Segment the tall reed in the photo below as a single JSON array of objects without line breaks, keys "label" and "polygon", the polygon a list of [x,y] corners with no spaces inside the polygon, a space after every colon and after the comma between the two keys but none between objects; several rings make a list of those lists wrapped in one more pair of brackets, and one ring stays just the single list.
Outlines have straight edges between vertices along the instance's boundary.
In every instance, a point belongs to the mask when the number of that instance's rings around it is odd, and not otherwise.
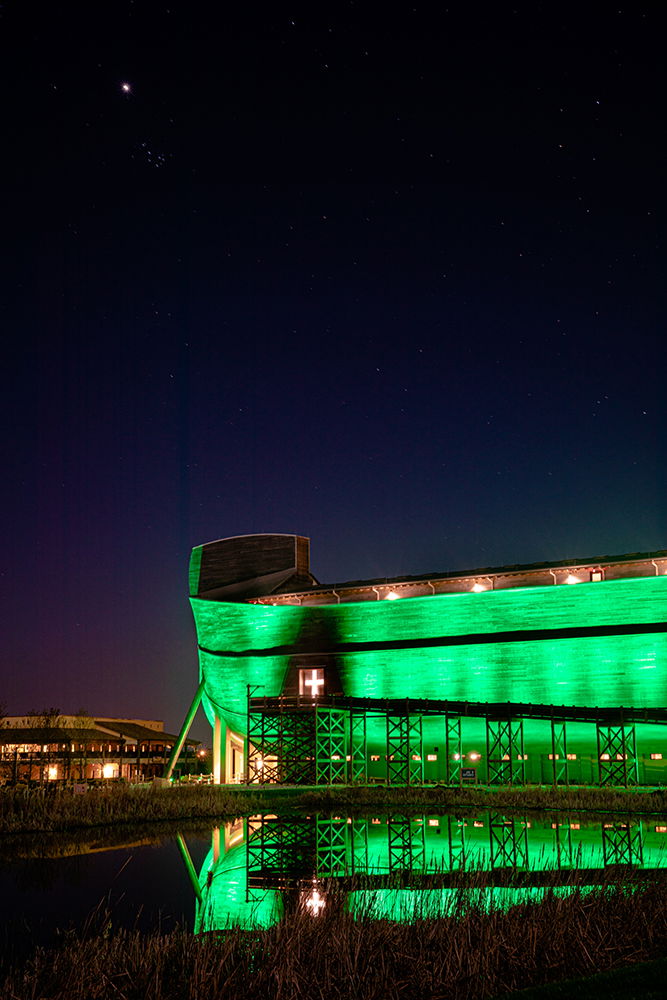
[{"label": "tall reed", "polygon": [[0,988],[0,995],[7,1000],[212,1000],[242,997],[246,1000],[335,1000],[354,997],[358,1000],[391,1000],[408,997],[423,1000],[477,1000],[558,980],[583,976],[667,954],[667,910],[664,884],[642,882],[629,886],[614,881],[590,892],[575,887],[566,896],[548,889],[539,903],[527,902],[503,912],[468,904],[463,894],[452,917],[440,918],[425,911],[411,924],[372,919],[370,912],[349,914],[343,896],[333,895],[318,918],[296,907],[268,931],[245,931],[232,928],[197,938],[185,930],[145,935],[133,930],[114,930],[105,922],[78,935],[70,933],[56,951],[37,950],[25,968],[13,968]]}]

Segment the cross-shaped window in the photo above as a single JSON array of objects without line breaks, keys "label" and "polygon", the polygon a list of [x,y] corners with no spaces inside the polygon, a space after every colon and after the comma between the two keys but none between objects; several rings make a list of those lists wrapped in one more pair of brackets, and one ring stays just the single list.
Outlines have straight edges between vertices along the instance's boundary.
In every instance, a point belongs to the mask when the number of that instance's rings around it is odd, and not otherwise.
[{"label": "cross-shaped window", "polygon": [[299,671],[299,695],[315,698],[324,693],[324,668],[314,668],[312,669],[303,669]]}]

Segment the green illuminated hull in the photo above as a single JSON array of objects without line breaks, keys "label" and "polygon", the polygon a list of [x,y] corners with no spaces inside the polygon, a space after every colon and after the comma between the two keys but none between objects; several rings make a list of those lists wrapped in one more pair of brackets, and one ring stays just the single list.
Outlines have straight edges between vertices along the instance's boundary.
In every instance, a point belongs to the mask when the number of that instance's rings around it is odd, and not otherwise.
[{"label": "green illuminated hull", "polygon": [[[294,657],[308,656],[308,663],[317,666],[319,656],[334,656],[343,693],[350,697],[427,699],[607,707],[662,708],[667,704],[667,577],[648,577],[569,586],[535,587],[412,598],[395,601],[347,603],[316,607],[235,603],[192,598],[200,652],[200,674],[205,683],[203,705],[211,723],[217,713],[232,730],[245,734],[248,685],[267,697],[280,695]],[[313,644],[313,635],[327,636],[319,646]]]}]

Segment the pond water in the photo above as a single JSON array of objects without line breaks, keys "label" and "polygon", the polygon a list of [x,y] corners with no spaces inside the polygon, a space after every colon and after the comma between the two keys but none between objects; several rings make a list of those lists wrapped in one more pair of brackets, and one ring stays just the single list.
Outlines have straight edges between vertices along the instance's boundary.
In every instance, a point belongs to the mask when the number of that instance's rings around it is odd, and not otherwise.
[{"label": "pond water", "polygon": [[63,857],[63,842],[30,844],[31,857],[20,857],[22,845],[13,843],[13,860],[0,861],[0,890],[3,916],[0,949],[7,956],[27,952],[35,943],[50,944],[63,929],[99,923],[103,911],[114,926],[170,929],[178,923],[200,932],[233,925],[248,929],[273,925],[286,911],[299,906],[316,916],[334,897],[353,913],[384,919],[405,920],[450,913],[465,899],[481,907],[504,907],[551,892],[570,892],[575,884],[585,889],[605,883],[610,877],[631,879],[667,867],[667,820],[645,819],[613,820],[578,816],[538,819],[483,812],[471,816],[394,814],[360,818],[321,816],[306,817],[261,815],[156,841],[145,839],[122,843],[91,839],[65,848],[73,853]]}]

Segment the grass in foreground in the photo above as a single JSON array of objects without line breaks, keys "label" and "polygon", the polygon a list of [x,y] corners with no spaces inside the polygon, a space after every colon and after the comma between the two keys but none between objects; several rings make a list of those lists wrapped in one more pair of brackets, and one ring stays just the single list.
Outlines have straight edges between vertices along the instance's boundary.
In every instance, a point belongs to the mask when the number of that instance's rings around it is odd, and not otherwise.
[{"label": "grass in foreground", "polygon": [[579,1000],[583,995],[588,1000],[664,1000],[667,977],[667,958],[655,960],[618,968],[590,977],[554,983],[534,989],[525,990],[515,994],[515,1000]]},{"label": "grass in foreground", "polygon": [[[202,1000],[243,997],[247,1000],[297,1000],[303,998],[372,1000],[417,997],[421,1000],[478,1000],[545,984],[585,977],[667,955],[667,913],[663,885],[645,884],[632,890],[616,884],[587,894],[576,890],[567,897],[548,892],[542,902],[524,904],[503,912],[468,908],[463,894],[455,917],[418,919],[412,926],[363,917],[355,920],[344,910],[344,896],[332,902],[317,919],[296,908],[271,930],[251,932],[232,929],[198,938],[184,930],[143,935],[136,931],[113,931],[107,924],[78,936],[70,932],[58,950],[37,950],[24,968],[11,968],[0,988],[0,995],[7,1000]],[[586,978],[583,993],[589,995]]]},{"label": "grass in foreground", "polygon": [[504,788],[449,788],[445,786],[421,787],[336,786],[309,789],[274,786],[252,787],[178,786],[169,788],[117,785],[88,791],[82,795],[75,795],[68,789],[0,789],[0,834],[63,831],[113,824],[133,824],[229,818],[277,808],[316,811],[346,811],[359,814],[380,808],[393,806],[425,812],[482,807],[517,811],[538,810],[597,811],[606,813],[667,814],[667,792],[632,792],[620,789],[576,788],[572,789],[535,786]]}]

